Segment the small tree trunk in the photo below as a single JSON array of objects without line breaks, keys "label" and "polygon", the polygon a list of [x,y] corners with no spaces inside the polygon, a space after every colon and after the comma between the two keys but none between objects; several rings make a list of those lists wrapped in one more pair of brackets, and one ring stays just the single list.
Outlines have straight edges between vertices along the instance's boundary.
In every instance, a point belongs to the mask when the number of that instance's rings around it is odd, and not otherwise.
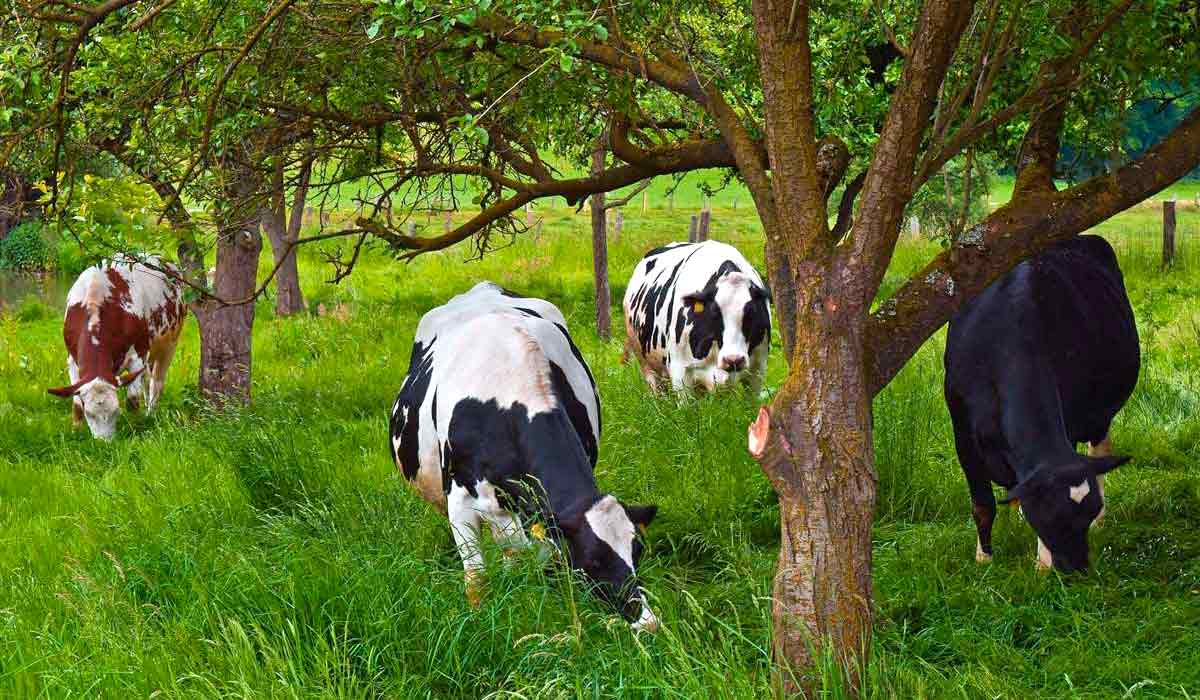
[{"label": "small tree trunk", "polygon": [[[255,311],[254,301],[227,305],[215,300],[209,300],[194,307],[200,330],[201,341],[199,389],[202,396],[214,405],[244,404],[250,401],[252,333]],[[218,298],[230,302],[247,300],[255,290],[259,257],[262,245],[257,204],[250,200],[253,184],[250,173],[243,171],[236,173],[237,179],[228,199],[232,204],[229,210],[220,214],[221,224],[217,238],[216,265],[214,292]]]},{"label": "small tree trunk", "polygon": [[293,242],[298,238],[303,219],[304,206],[311,174],[312,160],[305,160],[301,165],[289,218],[285,223],[283,159],[279,157],[272,185],[272,202],[270,208],[263,208],[260,213],[263,226],[272,247],[273,258],[277,268],[274,279],[276,294],[275,314],[280,317],[286,317],[304,310],[303,295],[298,275],[297,252]]},{"label": "small tree trunk", "polygon": [[1164,268],[1169,267],[1173,261],[1175,253],[1176,213],[1175,207],[1176,203],[1174,200],[1165,200],[1163,203],[1163,235],[1162,264]]},{"label": "small tree trunk", "polygon": [[771,406],[763,408],[749,433],[749,447],[779,494],[782,536],[773,593],[774,652],[780,690],[789,695],[802,691],[815,698],[820,691],[819,662],[826,653],[846,672],[845,680],[852,690],[859,688],[861,670],[866,665],[872,627],[871,528],[876,489],[873,455],[870,394],[864,377],[860,321],[837,309],[837,296],[805,295],[794,303],[803,315],[797,321],[797,351],[806,362],[793,364],[787,380]]},{"label": "small tree trunk", "polygon": [[[607,341],[611,336],[611,298],[608,272],[607,249],[607,226],[604,193],[592,195],[590,203],[592,231],[596,321],[597,333],[601,339]],[[598,148],[592,153],[592,173],[603,172],[605,157],[604,149]]]}]

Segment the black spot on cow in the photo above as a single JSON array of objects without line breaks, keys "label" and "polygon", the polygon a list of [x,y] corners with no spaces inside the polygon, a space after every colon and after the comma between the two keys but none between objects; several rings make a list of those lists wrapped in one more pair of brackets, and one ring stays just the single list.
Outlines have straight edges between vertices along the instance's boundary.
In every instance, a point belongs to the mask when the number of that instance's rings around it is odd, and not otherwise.
[{"label": "black spot on cow", "polygon": [[768,307],[769,293],[758,285],[750,284],[751,301],[744,306],[742,321],[742,332],[747,341],[748,347],[753,352],[764,340],[769,343],[770,319]]},{"label": "black spot on cow", "polygon": [[[663,305],[672,301],[674,297],[676,280],[680,271],[695,253],[695,249],[689,255],[675,265],[665,282],[661,284],[651,283],[640,289],[634,299],[632,307],[637,308],[640,304],[642,311],[640,324],[635,322],[639,343],[644,353],[648,353],[652,347],[656,347],[658,340],[655,336],[656,328],[655,320]],[[666,345],[664,336],[662,345]],[[666,249],[655,249],[660,252]]]},{"label": "black spot on cow", "polygon": [[653,270],[656,265],[657,261],[655,260],[648,260],[646,264],[646,272],[648,273]]},{"label": "black spot on cow", "polygon": [[551,386],[560,405],[565,409],[570,420],[583,445],[585,451],[589,458],[591,464],[594,468],[598,459],[598,446],[596,438],[592,433],[591,426],[586,407],[578,398],[572,389],[565,373],[560,366],[553,362],[549,362],[551,379]]},{"label": "black spot on cow", "polygon": [[[582,353],[574,343],[567,330],[562,324],[554,323],[556,327],[563,336],[579,366],[584,369],[597,404],[597,424],[596,429],[597,435],[602,434],[602,418],[600,409],[601,403],[595,380],[589,366],[584,360]],[[582,439],[585,431],[590,435],[589,423],[581,423],[580,434]],[[593,468],[597,460],[598,454],[592,454]],[[586,417],[586,410],[584,416]]]},{"label": "black spot on cow", "polygon": [[530,317],[543,318],[540,314],[533,310],[526,307],[514,306],[513,308]]},{"label": "black spot on cow", "polygon": [[688,243],[686,244],[671,244],[654,248],[647,252],[643,257],[643,259],[655,257],[670,250],[678,249],[682,249],[687,247],[697,245],[695,244]]},{"label": "black spot on cow", "polygon": [[397,409],[391,418],[390,433],[394,441],[398,437],[401,445],[395,454],[405,478],[414,479],[419,469],[418,445],[419,423],[419,410],[425,399],[432,375],[433,361],[433,348],[436,342],[436,338],[427,346],[415,341],[410,360],[409,371],[397,397]]}]

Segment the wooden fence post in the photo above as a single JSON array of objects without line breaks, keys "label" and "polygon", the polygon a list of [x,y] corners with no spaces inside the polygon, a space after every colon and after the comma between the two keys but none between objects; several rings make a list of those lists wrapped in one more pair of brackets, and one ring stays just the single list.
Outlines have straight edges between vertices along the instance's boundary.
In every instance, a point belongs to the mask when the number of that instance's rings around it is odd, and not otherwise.
[{"label": "wooden fence post", "polygon": [[696,215],[692,215],[690,219],[688,238],[689,243],[694,243],[698,242],[698,218]]},{"label": "wooden fence post", "polygon": [[668,211],[673,213],[674,207],[674,192],[672,191],[668,198]]},{"label": "wooden fence post", "polygon": [[700,215],[698,237],[698,241],[702,242],[708,240],[711,218],[711,209],[704,209]]},{"label": "wooden fence post", "polygon": [[443,229],[444,233],[449,233],[452,229],[452,212],[448,210],[444,212],[443,223]]},{"label": "wooden fence post", "polygon": [[623,213],[619,208],[615,214],[613,238],[615,241],[619,240],[623,226]]},{"label": "wooden fence post", "polygon": [[527,203],[525,206],[525,222],[527,227],[532,227],[535,221],[535,217],[532,203]]},{"label": "wooden fence post", "polygon": [[1173,260],[1175,253],[1176,213],[1175,207],[1176,203],[1174,200],[1163,200],[1163,237],[1162,260],[1163,267],[1166,268],[1170,266]]},{"label": "wooden fence post", "polygon": [[415,221],[409,220],[407,224],[406,230],[407,234],[410,238],[415,237],[415,233],[416,227]]},{"label": "wooden fence post", "polygon": [[919,239],[920,235],[920,223],[917,217],[914,216],[910,218],[910,234],[912,239]]},{"label": "wooden fence post", "polygon": [[[648,192],[643,190],[642,197],[642,214],[646,213],[648,210]],[[1200,197],[1200,195],[1197,196]]]}]

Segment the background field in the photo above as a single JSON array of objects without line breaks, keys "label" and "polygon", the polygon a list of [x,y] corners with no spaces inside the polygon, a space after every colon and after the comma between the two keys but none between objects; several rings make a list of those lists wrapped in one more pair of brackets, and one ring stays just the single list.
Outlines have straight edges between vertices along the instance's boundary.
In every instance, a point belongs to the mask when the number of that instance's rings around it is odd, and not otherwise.
[{"label": "background field", "polygon": [[[301,254],[302,279],[313,314],[297,319],[273,319],[271,299],[260,300],[255,334],[253,407],[237,415],[207,416],[194,399],[199,340],[189,320],[159,413],[125,419],[110,445],[71,429],[68,404],[45,394],[45,386],[65,383],[60,307],[32,299],[5,307],[0,319],[0,696],[390,697],[762,697],[769,694],[769,592],[779,534],[774,494],[745,449],[745,428],[757,409],[754,398],[735,394],[679,402],[648,397],[634,367],[619,365],[620,341],[598,342],[592,317],[588,218],[562,207],[542,207],[543,231],[479,262],[463,263],[464,251],[433,254],[405,266],[372,251],[349,280],[332,288],[313,248]],[[875,553],[877,624],[868,694],[873,697],[1200,697],[1200,222],[1195,208],[1180,211],[1181,254],[1173,270],[1159,270],[1159,211],[1146,206],[1099,227],[1117,247],[1138,318],[1144,359],[1139,388],[1114,427],[1114,445],[1136,459],[1110,477],[1108,519],[1092,539],[1094,571],[1071,579],[1033,572],[1034,536],[1015,511],[1003,510],[997,522],[995,563],[977,566],[969,505],[941,396],[941,333],[930,342],[874,404],[880,488]],[[388,457],[386,413],[407,367],[412,334],[420,314],[484,278],[558,303],[601,386],[604,426],[598,480],[625,501],[658,503],[642,575],[666,629],[655,637],[636,637],[558,574],[545,574],[531,561],[491,566],[489,598],[477,612],[462,600],[461,571],[446,522],[403,486]],[[702,197],[689,180],[668,212],[657,184],[647,214],[635,200],[610,254],[617,305],[636,260],[650,246],[680,238]],[[761,233],[747,200],[727,190],[714,199],[713,237],[737,244],[756,264],[762,261]],[[904,241],[884,285],[890,290],[938,249],[932,241]],[[778,385],[785,367],[775,353],[768,386]]]}]

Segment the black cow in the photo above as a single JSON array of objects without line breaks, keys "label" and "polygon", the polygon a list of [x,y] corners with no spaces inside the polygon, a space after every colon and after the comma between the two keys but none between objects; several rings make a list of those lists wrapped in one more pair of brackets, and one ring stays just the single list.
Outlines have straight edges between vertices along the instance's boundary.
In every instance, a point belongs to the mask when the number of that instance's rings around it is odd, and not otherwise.
[{"label": "black cow", "polygon": [[[1009,272],[965,306],[950,323],[945,358],[945,397],[952,418],[958,455],[968,482],[978,534],[977,561],[991,561],[991,529],[996,507],[991,481],[1008,488],[1007,502],[1017,501],[1039,540],[1038,567],[1072,571],[1088,567],[1088,529],[1103,513],[1103,475],[1129,459],[1110,455],[1108,432],[1112,420],[1130,396],[1138,378],[1140,355],[1135,321],[1114,251],[1102,237],[1080,236],[1055,245]],[[1076,453],[1077,443],[1089,443],[1088,457]]]},{"label": "black cow", "polygon": [[484,563],[477,544],[481,527],[487,523],[496,542],[507,549],[530,545],[520,517],[534,515],[546,521],[550,538],[565,545],[571,562],[590,578],[601,597],[616,607],[638,629],[654,630],[658,623],[637,583],[635,568],[643,550],[636,531],[650,523],[656,512],[655,506],[627,506],[599,490],[593,476],[600,432],[600,406],[593,377],[567,331],[561,311],[545,300],[520,297],[485,281],[426,314],[418,325],[408,374],[391,411],[391,450],[398,467],[421,495],[446,513],[464,566],[468,600],[477,605],[480,595],[478,576]]}]

